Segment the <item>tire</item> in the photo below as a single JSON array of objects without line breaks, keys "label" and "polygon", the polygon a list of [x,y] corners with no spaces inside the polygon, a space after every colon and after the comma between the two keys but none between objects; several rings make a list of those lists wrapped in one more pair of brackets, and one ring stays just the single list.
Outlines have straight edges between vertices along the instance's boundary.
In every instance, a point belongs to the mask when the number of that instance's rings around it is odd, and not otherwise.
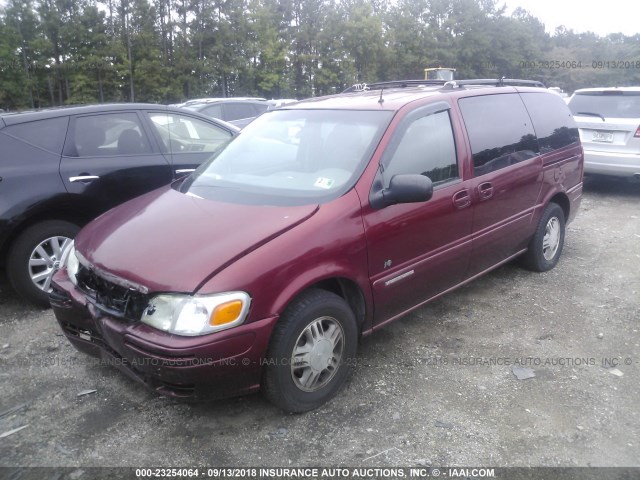
[{"label": "tire", "polygon": [[[273,332],[266,358],[266,366],[263,376],[262,386],[265,396],[273,403],[285,411],[295,413],[305,412],[319,407],[334,397],[351,373],[357,348],[358,331],[354,314],[347,303],[340,296],[324,290],[311,289],[299,296],[284,312]],[[293,362],[294,357],[299,361],[304,358],[309,359],[303,363]]]},{"label": "tire", "polygon": [[558,262],[563,248],[565,233],[565,217],[563,209],[557,204],[552,202],[548,204],[544,211],[537,227],[534,235],[531,240],[527,251],[523,257],[523,263],[525,267],[533,271],[544,272],[554,268]]},{"label": "tire", "polygon": [[80,229],[80,227],[70,222],[55,220],[51,220],[36,224],[26,229],[13,243],[9,251],[7,263],[7,275],[15,291],[26,300],[44,308],[49,306],[48,293],[51,289],[50,285],[51,279],[60,266],[60,262],[64,249],[68,247]]}]

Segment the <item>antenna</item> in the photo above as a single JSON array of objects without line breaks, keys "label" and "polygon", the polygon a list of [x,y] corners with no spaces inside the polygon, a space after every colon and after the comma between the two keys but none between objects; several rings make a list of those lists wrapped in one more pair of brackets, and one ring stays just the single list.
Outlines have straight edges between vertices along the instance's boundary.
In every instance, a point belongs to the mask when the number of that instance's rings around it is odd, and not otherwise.
[{"label": "antenna", "polygon": [[379,104],[383,104],[384,101],[383,96],[384,87],[382,87],[380,92],[380,96],[378,102]]}]

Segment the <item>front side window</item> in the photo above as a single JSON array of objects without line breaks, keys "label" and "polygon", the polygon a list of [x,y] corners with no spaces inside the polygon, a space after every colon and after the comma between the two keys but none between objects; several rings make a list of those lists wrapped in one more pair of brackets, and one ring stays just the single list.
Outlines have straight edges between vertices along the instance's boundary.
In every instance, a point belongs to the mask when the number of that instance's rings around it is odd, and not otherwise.
[{"label": "front side window", "polygon": [[232,133],[222,128],[193,117],[172,112],[150,112],[149,116],[168,151],[172,153],[191,153],[208,152],[213,153],[232,138]]},{"label": "front side window", "polygon": [[448,111],[441,111],[420,118],[411,123],[404,133],[398,147],[384,171],[385,184],[387,188],[392,177],[399,174],[420,174],[429,177],[435,185],[459,178],[454,138]]},{"label": "front side window", "polygon": [[139,119],[136,113],[113,113],[106,114],[76,117],[73,132],[73,136],[70,142],[68,154],[72,156],[85,157],[104,156],[137,155],[153,153],[148,140],[140,125]]},{"label": "front side window", "polygon": [[535,133],[528,114],[523,103],[518,94],[500,94],[461,98],[459,103],[471,146],[474,165],[474,176],[480,176],[513,165],[536,156],[539,149]]},{"label": "front side window", "polygon": [[307,110],[277,110],[265,113],[245,128],[242,133],[184,182],[181,191],[200,197],[244,203],[292,204],[320,203],[341,195],[353,185],[366,166],[393,114],[389,111]]}]

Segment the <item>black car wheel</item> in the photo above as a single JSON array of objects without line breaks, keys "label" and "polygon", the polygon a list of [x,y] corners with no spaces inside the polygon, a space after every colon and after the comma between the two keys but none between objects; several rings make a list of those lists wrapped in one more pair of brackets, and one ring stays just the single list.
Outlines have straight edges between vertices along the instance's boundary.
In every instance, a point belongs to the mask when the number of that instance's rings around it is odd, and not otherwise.
[{"label": "black car wheel", "polygon": [[7,274],[14,289],[25,299],[44,307],[49,305],[48,294],[51,290],[51,280],[56,271],[60,268],[63,255],[80,229],[77,225],[66,221],[52,220],[35,224],[24,231],[14,242],[9,252],[7,264]]},{"label": "black car wheel", "polygon": [[357,347],[357,328],[354,315],[348,304],[339,296],[325,290],[313,289],[302,294],[287,308],[274,330],[267,356],[263,382],[264,393],[268,399],[285,411],[300,413],[317,408],[333,397],[344,383],[352,369]]},{"label": "black car wheel", "polygon": [[563,247],[565,232],[565,217],[563,209],[557,203],[550,203],[545,209],[540,220],[535,233],[530,242],[528,250],[523,257],[524,265],[531,270],[541,272],[547,271],[553,268],[558,263]]}]

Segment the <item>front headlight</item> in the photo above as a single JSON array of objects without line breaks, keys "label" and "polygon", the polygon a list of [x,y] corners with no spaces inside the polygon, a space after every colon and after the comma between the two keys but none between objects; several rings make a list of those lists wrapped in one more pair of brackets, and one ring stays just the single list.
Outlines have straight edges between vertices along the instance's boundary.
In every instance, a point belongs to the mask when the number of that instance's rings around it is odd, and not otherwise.
[{"label": "front headlight", "polygon": [[73,240],[69,247],[65,251],[61,260],[61,264],[66,267],[68,276],[70,280],[73,284],[77,286],[77,280],[76,276],[79,268],[79,263],[76,252]]},{"label": "front headlight", "polygon": [[187,336],[195,336],[207,334],[236,326],[244,322],[249,309],[251,299],[246,292],[229,292],[219,294],[205,295],[160,294],[152,298],[142,315],[141,322],[167,332]]}]

